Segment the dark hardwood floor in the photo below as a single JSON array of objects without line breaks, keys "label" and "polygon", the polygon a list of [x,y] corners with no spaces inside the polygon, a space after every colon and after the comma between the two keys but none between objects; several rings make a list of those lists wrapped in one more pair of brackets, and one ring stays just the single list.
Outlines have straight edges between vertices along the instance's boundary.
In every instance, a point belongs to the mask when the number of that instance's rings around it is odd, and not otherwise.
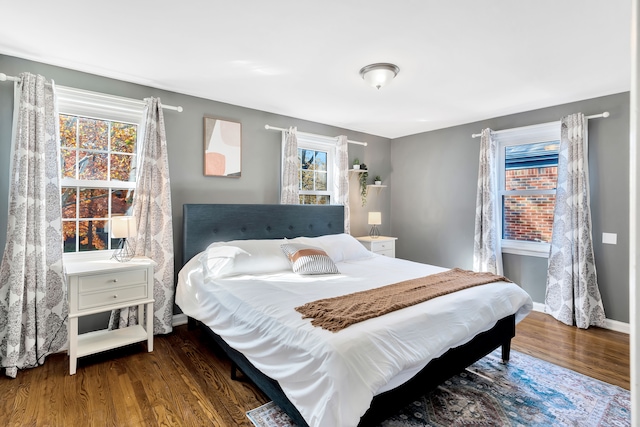
[{"label": "dark hardwood floor", "polygon": [[[155,337],[153,353],[147,353],[144,343],[79,359],[77,375],[68,375],[68,357],[64,354],[50,355],[42,367],[19,372],[16,379],[0,377],[0,426],[251,426],[244,412],[267,402],[266,398],[249,383],[230,380],[230,363],[200,330],[188,330],[186,326],[177,326],[172,334]],[[613,384],[629,389],[629,335],[596,328],[581,330],[563,325],[546,315],[539,313],[533,313],[518,325],[512,348]]]}]

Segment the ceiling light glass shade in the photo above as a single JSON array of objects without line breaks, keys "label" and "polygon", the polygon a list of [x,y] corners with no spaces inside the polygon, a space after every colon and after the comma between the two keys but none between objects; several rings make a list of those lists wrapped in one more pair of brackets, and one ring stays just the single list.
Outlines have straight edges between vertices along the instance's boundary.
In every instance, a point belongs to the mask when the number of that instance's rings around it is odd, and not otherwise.
[{"label": "ceiling light glass shade", "polygon": [[364,66],[359,72],[363,79],[370,85],[379,89],[393,80],[399,71],[399,67],[393,64],[387,63],[378,63]]}]

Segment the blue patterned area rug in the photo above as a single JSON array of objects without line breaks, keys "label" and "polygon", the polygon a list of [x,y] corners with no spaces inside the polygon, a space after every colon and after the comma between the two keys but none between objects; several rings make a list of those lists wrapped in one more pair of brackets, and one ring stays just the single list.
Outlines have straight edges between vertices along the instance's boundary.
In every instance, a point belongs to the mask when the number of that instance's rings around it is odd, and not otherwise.
[{"label": "blue patterned area rug", "polygon": [[[435,390],[410,404],[393,416],[381,423],[379,427],[402,427],[501,426],[550,426],[613,427],[630,426],[630,392],[623,389],[524,354],[512,351],[510,362],[505,366],[500,359],[500,351],[496,351],[472,365],[464,372],[453,377]],[[272,401],[246,414],[256,427],[295,427],[291,420]]]}]

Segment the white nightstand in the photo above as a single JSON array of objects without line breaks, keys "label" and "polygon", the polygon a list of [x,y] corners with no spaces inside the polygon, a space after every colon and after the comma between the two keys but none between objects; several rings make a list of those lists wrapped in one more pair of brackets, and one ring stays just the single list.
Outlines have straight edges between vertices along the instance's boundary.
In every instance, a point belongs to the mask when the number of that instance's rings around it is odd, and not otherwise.
[{"label": "white nightstand", "polygon": [[[147,257],[137,257],[127,263],[110,260],[73,261],[65,263],[65,273],[68,286],[69,308],[69,343],[70,375],[76,374],[77,358],[122,346],[146,340],[149,353],[153,350],[153,276],[154,262]],[[101,330],[78,335],[78,317],[138,305],[138,316],[141,324],[146,306],[146,329],[140,324],[113,330]]]},{"label": "white nightstand", "polygon": [[395,242],[397,239],[396,237],[380,236],[377,238],[373,238],[369,236],[365,236],[361,237],[356,237],[366,248],[372,252],[382,255],[391,257],[395,257]]}]

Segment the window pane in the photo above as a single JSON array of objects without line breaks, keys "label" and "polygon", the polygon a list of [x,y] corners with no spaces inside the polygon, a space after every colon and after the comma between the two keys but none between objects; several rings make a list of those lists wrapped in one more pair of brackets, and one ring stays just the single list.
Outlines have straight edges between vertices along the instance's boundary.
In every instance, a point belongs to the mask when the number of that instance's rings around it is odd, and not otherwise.
[{"label": "window pane", "polygon": [[316,172],[315,177],[315,183],[316,187],[315,189],[319,191],[326,191],[327,189],[327,173],[325,172]]},{"label": "window pane", "polygon": [[84,188],[80,190],[79,201],[79,218],[108,218],[108,189],[88,189]]},{"label": "window pane", "polygon": [[539,242],[550,242],[551,238],[553,221],[553,213],[555,201],[555,195],[529,195],[525,196],[504,196],[503,201],[503,238],[506,239]]},{"label": "window pane", "polygon": [[317,151],[315,153],[315,170],[327,171],[327,152]]},{"label": "window pane", "polygon": [[92,153],[84,151],[79,151],[79,160],[78,164],[79,170],[79,179],[86,180],[107,180],[107,176],[108,158],[106,153]]},{"label": "window pane", "polygon": [[300,200],[300,204],[316,204],[316,196],[314,195],[301,195],[299,196]]},{"label": "window pane", "polygon": [[326,205],[330,204],[330,196],[328,195],[321,195],[317,196],[317,204],[322,205]]},{"label": "window pane", "polygon": [[64,252],[76,252],[76,221],[63,221],[62,226],[63,242]]},{"label": "window pane", "polygon": [[126,189],[114,189],[111,194],[111,214],[120,214],[124,215],[128,213],[130,208],[132,204],[134,191]]},{"label": "window pane", "polygon": [[328,195],[301,195],[299,196],[300,200],[300,204],[322,204],[320,205],[330,204],[330,196]]},{"label": "window pane", "polygon": [[75,150],[61,149],[61,158],[62,178],[76,178],[76,157],[77,153]]},{"label": "window pane", "polygon": [[543,167],[516,169],[509,169],[505,171],[505,188],[507,191],[516,190],[537,190],[535,189],[551,190],[556,189],[557,179],[557,166],[552,166],[548,167]]},{"label": "window pane", "polygon": [[299,149],[300,156],[302,163],[302,169],[314,169],[314,159],[315,151],[311,150],[303,149]]},{"label": "window pane", "polygon": [[111,245],[110,249],[115,249],[119,248],[121,244],[125,244],[124,243],[123,239],[119,238],[111,238],[110,241]]},{"label": "window pane", "polygon": [[131,155],[121,154],[111,154],[111,180],[120,181],[129,181],[134,179],[132,172],[135,167],[134,161],[135,157]]},{"label": "window pane", "polygon": [[106,151],[108,148],[108,135],[109,123],[108,121],[92,119],[81,117],[79,117],[78,136],[79,134],[79,148],[102,150]]},{"label": "window pane", "polygon": [[77,142],[76,140],[77,134],[76,130],[77,118],[74,116],[62,115],[61,113],[60,118],[60,129],[61,147],[76,147]]},{"label": "window pane", "polygon": [[136,140],[137,126],[135,125],[116,122],[112,122],[111,133],[111,149],[114,151],[126,153],[134,153],[135,149]]},{"label": "window pane", "polygon": [[105,229],[106,220],[90,220],[88,221],[79,221],[79,231],[80,239],[79,250],[84,251],[103,250],[108,249],[107,242],[108,234]]},{"label": "window pane", "polygon": [[505,147],[505,190],[511,190],[536,189],[554,189],[556,184],[559,141],[552,141],[550,142],[544,142],[528,144],[524,144]]},{"label": "window pane", "polygon": [[76,218],[76,201],[77,199],[76,188],[68,187],[62,187],[61,190],[62,217],[63,218]]},{"label": "window pane", "polygon": [[302,173],[301,186],[301,190],[308,191],[313,191],[314,189],[314,173],[313,171],[303,170]]}]

